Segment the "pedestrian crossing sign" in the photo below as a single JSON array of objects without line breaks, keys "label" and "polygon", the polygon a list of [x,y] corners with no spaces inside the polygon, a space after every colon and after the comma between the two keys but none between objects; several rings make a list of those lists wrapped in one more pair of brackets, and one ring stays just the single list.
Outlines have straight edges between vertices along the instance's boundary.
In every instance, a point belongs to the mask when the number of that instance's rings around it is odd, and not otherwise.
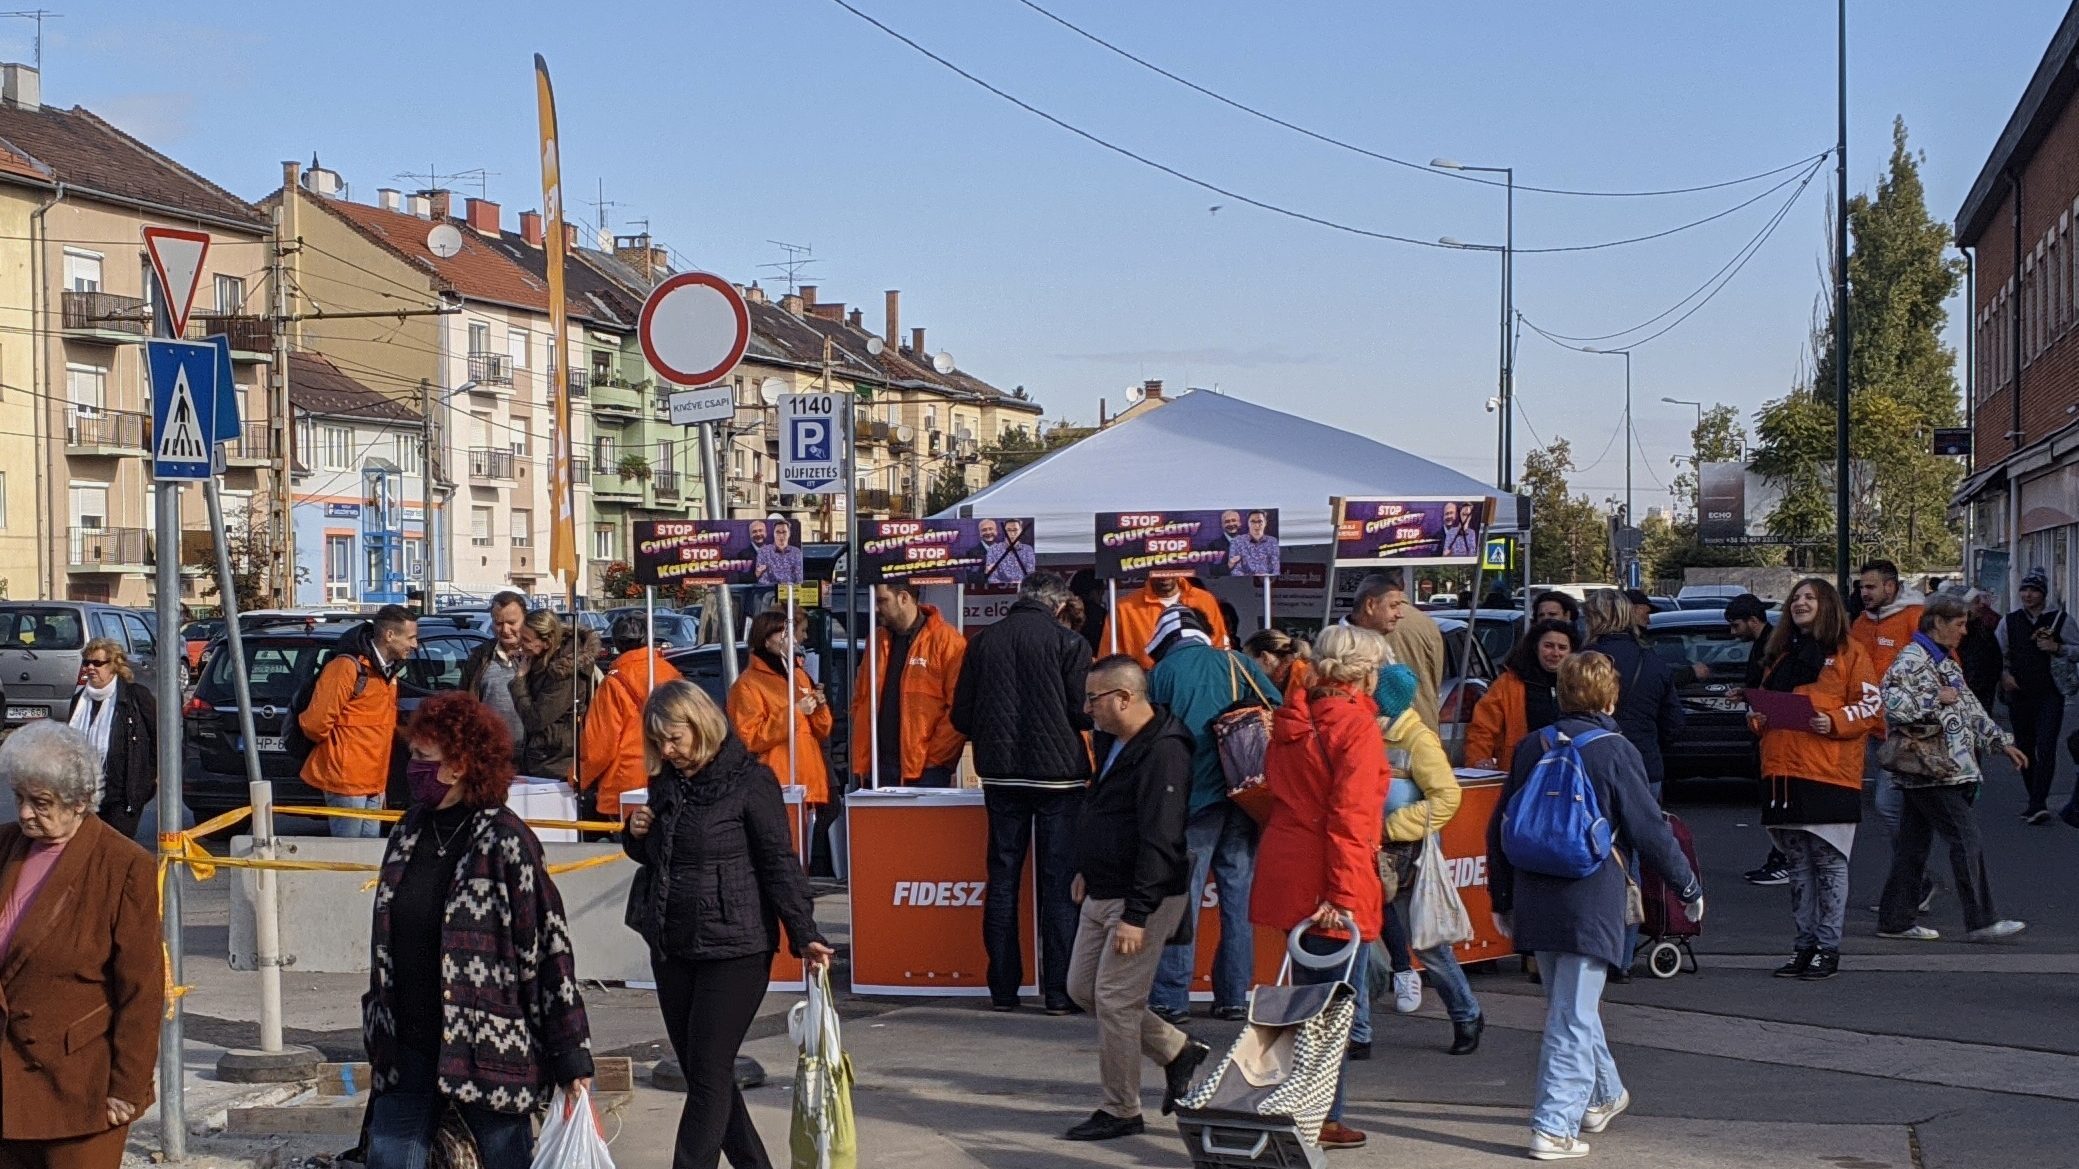
[{"label": "pedestrian crossing sign", "polygon": [[152,340],[146,343],[153,405],[152,433],[153,477],[157,480],[207,480],[210,476],[218,381],[217,351],[211,344],[169,340]]}]

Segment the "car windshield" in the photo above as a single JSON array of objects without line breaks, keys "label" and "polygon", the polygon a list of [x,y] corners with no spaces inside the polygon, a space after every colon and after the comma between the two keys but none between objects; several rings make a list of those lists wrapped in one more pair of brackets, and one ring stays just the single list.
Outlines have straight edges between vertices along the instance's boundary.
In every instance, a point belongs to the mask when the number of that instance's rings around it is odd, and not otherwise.
[{"label": "car windshield", "polygon": [[183,638],[187,640],[209,640],[222,631],[222,622],[215,620],[193,622],[183,629]]},{"label": "car windshield", "polygon": [[[1702,626],[1693,628],[1660,628],[1651,631],[1650,642],[1653,650],[1672,666],[1683,668],[1700,663],[1709,667],[1712,681],[1738,680],[1744,677],[1751,644],[1736,637],[1725,627]],[[1685,669],[1678,669],[1676,678],[1680,681],[1695,676]]]},{"label": "car windshield", "polygon": [[85,644],[83,623],[79,611],[60,607],[21,607],[0,612],[0,649],[57,650],[78,650]]},{"label": "car windshield", "polygon": [[[319,664],[333,655],[337,641],[308,639],[292,640],[251,639],[244,643],[252,701],[257,705],[287,706],[299,683]],[[231,654],[217,653],[210,656],[208,671],[197,692],[207,701],[231,702],[235,693]]]}]

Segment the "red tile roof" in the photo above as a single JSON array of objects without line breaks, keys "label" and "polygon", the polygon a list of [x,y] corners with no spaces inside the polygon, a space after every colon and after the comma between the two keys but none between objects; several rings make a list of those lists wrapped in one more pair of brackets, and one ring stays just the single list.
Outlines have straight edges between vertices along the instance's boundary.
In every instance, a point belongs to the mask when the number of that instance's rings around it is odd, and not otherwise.
[{"label": "red tile roof", "polygon": [[294,351],[289,354],[289,382],[291,407],[314,414],[419,424],[421,416],[419,411],[391,396],[370,388],[343,372],[324,355],[313,352]]},{"label": "red tile roof", "polygon": [[121,200],[150,204],[249,228],[256,234],[266,234],[270,224],[260,210],[78,106],[65,110],[49,107],[30,109],[0,103],[0,172],[56,181]]},{"label": "red tile roof", "polygon": [[[326,197],[310,197],[305,202],[336,216],[368,238],[429,273],[439,283],[465,297],[546,314],[549,310],[546,280],[533,274],[459,220],[450,220],[462,235],[462,248],[453,258],[434,256],[425,239],[437,222],[403,212]],[[597,311],[581,301],[566,299],[572,315],[597,316]]]}]

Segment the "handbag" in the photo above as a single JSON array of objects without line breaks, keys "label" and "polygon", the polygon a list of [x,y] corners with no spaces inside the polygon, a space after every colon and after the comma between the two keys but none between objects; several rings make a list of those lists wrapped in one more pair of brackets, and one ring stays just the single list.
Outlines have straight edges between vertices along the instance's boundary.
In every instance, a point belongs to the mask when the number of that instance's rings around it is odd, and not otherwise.
[{"label": "handbag", "polygon": [[2049,654],[2050,672],[2054,683],[2062,694],[2068,698],[2079,697],[2079,663],[2065,656],[2062,650],[2062,635],[2067,615],[2066,610],[2059,610],[2051,629],[2052,639],[2060,647]]},{"label": "handbag", "polygon": [[1613,847],[1611,853],[1626,881],[1626,901],[1624,923],[1627,927],[1640,926],[1645,922],[1645,910],[1642,890],[1638,882],[1630,875],[1628,863],[1619,849]]},{"label": "handbag", "polygon": [[842,1049],[840,1027],[826,965],[808,982],[807,997],[789,1010],[789,1034],[799,1050],[789,1138],[791,1169],[855,1169],[858,1162],[856,1127],[851,1098],[853,1071],[849,1055]]},{"label": "handbag", "polygon": [[[1265,767],[1273,714],[1271,704],[1250,673],[1239,666],[1232,651],[1227,651],[1232,705],[1211,723],[1228,797],[1260,825],[1268,820],[1272,808]],[[1246,680],[1254,698],[1245,698],[1240,690],[1242,680]]]},{"label": "handbag", "polygon": [[[1437,833],[1432,830],[1425,833],[1410,903],[1408,928],[1410,949],[1418,952],[1446,947],[1471,939],[1475,935],[1471,918],[1449,877]],[[1427,827],[1433,828],[1433,815]]]},{"label": "handbag", "polygon": [[1403,887],[1412,887],[1422,849],[1421,842],[1407,842],[1385,841],[1375,855],[1375,862],[1384,893],[1384,899],[1388,904],[1396,900]]},{"label": "handbag", "polygon": [[1952,779],[1961,773],[1961,769],[1949,752],[1945,734],[1938,720],[1926,719],[1891,727],[1876,753],[1879,767],[1898,775],[1931,780]]}]

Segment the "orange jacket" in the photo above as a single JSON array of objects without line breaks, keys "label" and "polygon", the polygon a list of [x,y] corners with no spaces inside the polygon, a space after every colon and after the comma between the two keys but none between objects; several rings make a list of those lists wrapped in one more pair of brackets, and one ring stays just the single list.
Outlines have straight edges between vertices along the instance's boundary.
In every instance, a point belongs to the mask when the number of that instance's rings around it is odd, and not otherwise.
[{"label": "orange jacket", "polygon": [[[797,664],[793,696],[778,672],[762,655],[754,653],[727,696],[727,712],[733,727],[747,749],[769,767],[783,786],[789,781],[787,716],[791,697],[797,699],[816,690],[812,679]],[[828,771],[823,748],[834,726],[830,706],[821,703],[810,716],[795,712],[795,781],[805,788],[805,803],[820,805],[828,802]]]},{"label": "orange jacket", "polygon": [[382,796],[386,791],[398,717],[396,684],[377,669],[373,658],[344,652],[327,662],[320,672],[309,703],[298,718],[302,731],[314,745],[299,774],[314,789],[333,795]]},{"label": "orange jacket", "polygon": [[1513,670],[1503,669],[1476,704],[1464,740],[1463,759],[1465,766],[1487,766],[1506,771],[1511,767],[1516,746],[1528,732],[1525,684]]},{"label": "orange jacket", "polygon": [[[1098,657],[1111,655],[1113,632],[1118,631],[1118,652],[1130,654],[1146,669],[1152,670],[1155,664],[1147,651],[1147,644],[1163,611],[1169,606],[1146,585],[1139,589],[1121,596],[1112,613],[1108,615],[1098,649]],[[1228,632],[1216,598],[1207,590],[1186,579],[1178,580],[1180,601],[1205,616],[1213,633],[1214,645],[1219,648],[1229,647]]]},{"label": "orange jacket", "polygon": [[[966,650],[966,638],[943,619],[936,606],[920,605],[924,621],[909,645],[909,661],[901,676],[902,741],[899,745],[902,781],[908,782],[920,777],[927,767],[951,767],[958,759],[967,741],[952,725],[950,715],[954,693]],[[875,713],[869,700],[880,693],[881,683],[869,687],[871,661],[862,659],[855,681],[851,707],[851,768],[857,776],[869,775],[871,735]],[[882,683],[888,677],[891,636],[885,628],[876,628],[877,651]],[[898,745],[881,743],[883,753],[897,749]]]},{"label": "orange jacket", "polygon": [[1866,609],[1850,626],[1849,635],[1869,659],[1871,669],[1879,683],[1919,628],[1924,606],[1918,602],[1906,603],[1896,601],[1882,617]]},{"label": "orange jacket", "polygon": [[656,685],[682,679],[681,673],[659,652],[647,647],[621,653],[609,668],[605,681],[596,690],[588,708],[582,735],[579,783],[584,790],[597,790],[599,815],[610,818],[619,817],[621,793],[648,787],[642,712],[650,691],[650,658],[654,656]]},{"label": "orange jacket", "polygon": [[1764,779],[1800,779],[1860,791],[1864,777],[1865,751],[1862,739],[1868,735],[1884,735],[1886,726],[1879,686],[1881,678],[1873,671],[1869,657],[1852,638],[1824,665],[1816,682],[1794,688],[1796,693],[1806,695],[1816,712],[1829,716],[1833,725],[1829,734],[1821,735],[1805,727],[1766,727],[1760,734],[1761,771]]}]

